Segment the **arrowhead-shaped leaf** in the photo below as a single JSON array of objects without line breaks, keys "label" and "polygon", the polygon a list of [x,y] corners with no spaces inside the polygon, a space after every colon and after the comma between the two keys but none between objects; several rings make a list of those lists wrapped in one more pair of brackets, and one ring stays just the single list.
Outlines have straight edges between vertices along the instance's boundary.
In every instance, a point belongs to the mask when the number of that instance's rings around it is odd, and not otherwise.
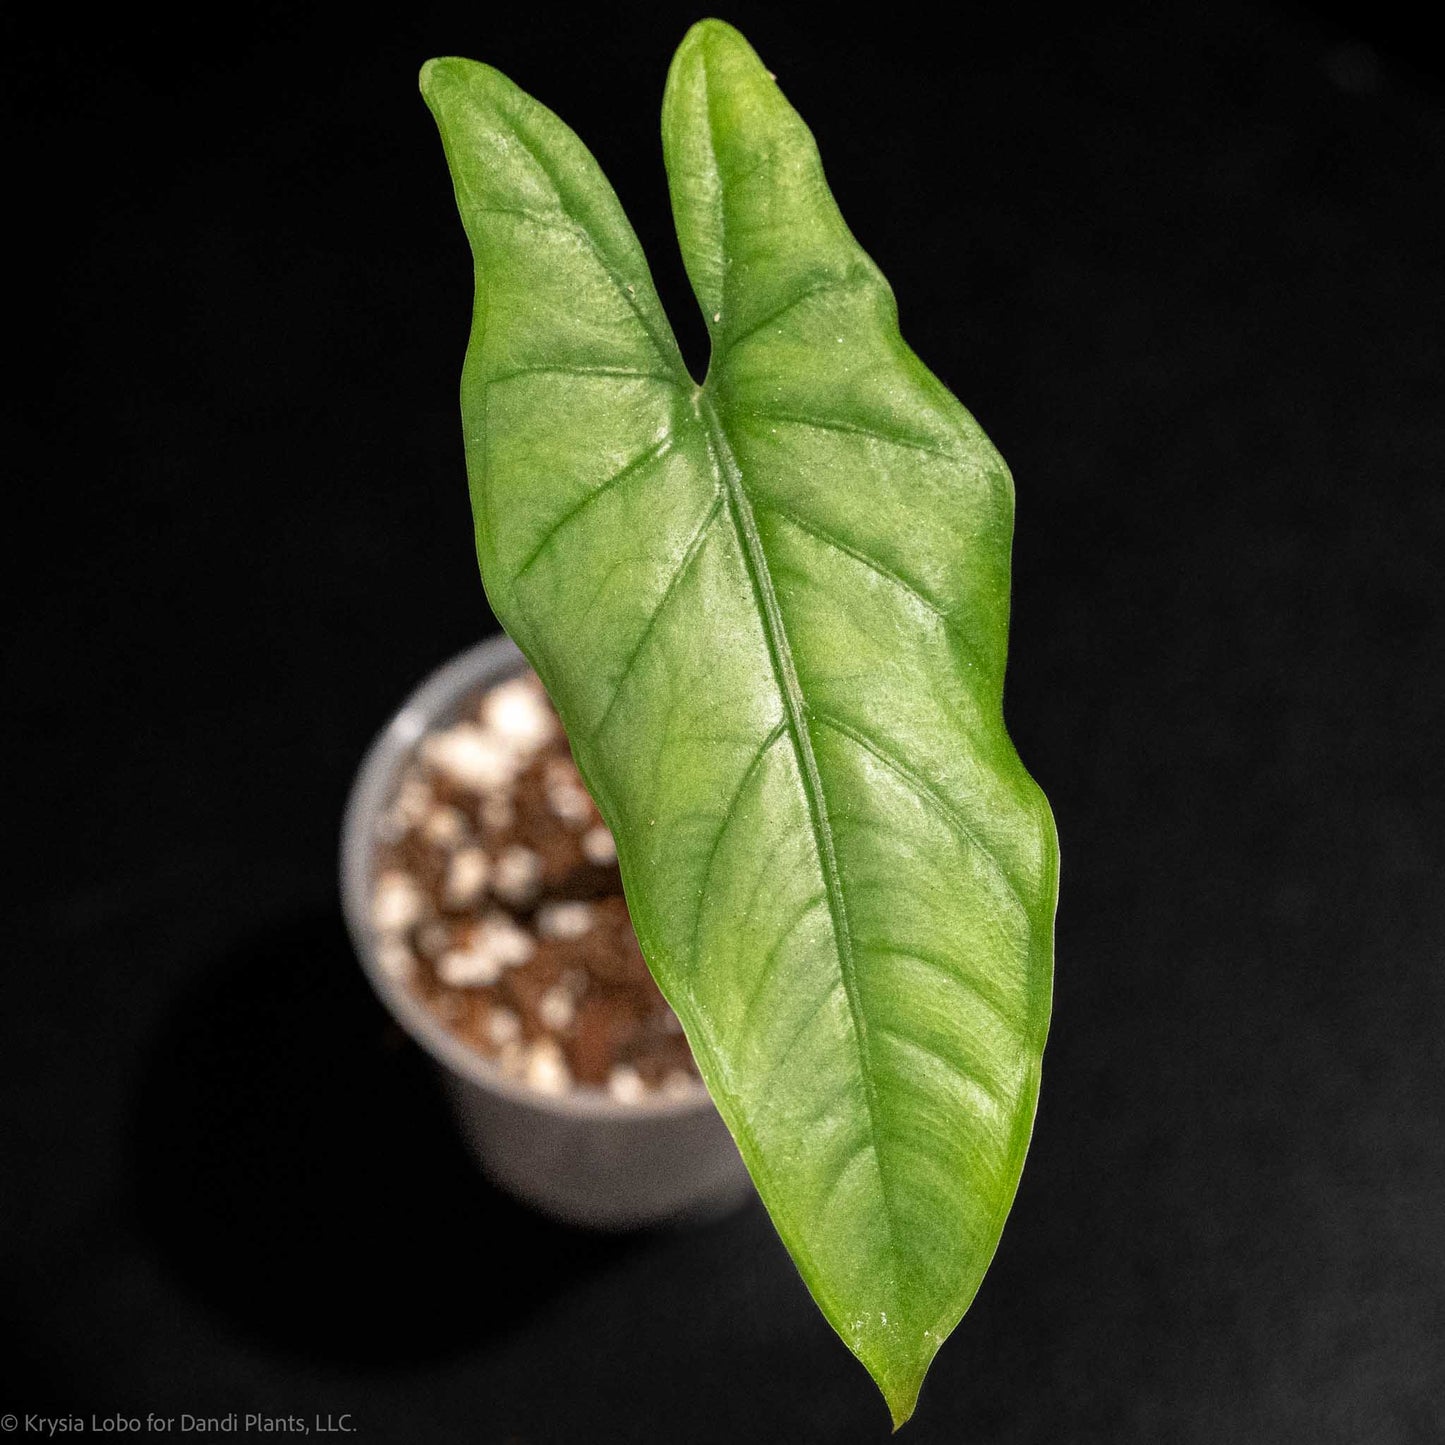
[{"label": "arrowhead-shaped leaf", "polygon": [[675,1010],[777,1227],[824,1314],[881,1385],[897,1424],[911,1414],[926,1367],[977,1291],[1016,1189],[1032,1123],[1049,1010],[1057,851],[1050,811],[1006,737],[1001,710],[1007,627],[1013,483],[979,426],[901,341],[891,289],[849,233],[826,186],[813,138],[744,40],[727,25],[707,20],[686,36],[669,75],[664,108],[665,156],[683,257],[712,334],[712,364],[702,386],[687,374],[633,232],[597,164],[567,126],[491,68],[454,58],[429,63],[422,88],[438,120],[476,266],[474,325],[462,380],[465,435],[481,571],[493,609],[536,666],[560,709],[579,764],[616,836],[631,914],[650,966]]}]

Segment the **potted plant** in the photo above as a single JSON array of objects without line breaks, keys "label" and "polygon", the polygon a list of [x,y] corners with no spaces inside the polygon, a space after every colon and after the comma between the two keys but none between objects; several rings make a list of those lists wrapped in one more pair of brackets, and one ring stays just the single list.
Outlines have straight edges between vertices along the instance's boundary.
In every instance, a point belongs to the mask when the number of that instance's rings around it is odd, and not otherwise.
[{"label": "potted plant", "polygon": [[475,646],[438,669],[414,691],[368,751],[353,788],[342,829],[341,876],[344,915],[368,979],[395,1019],[435,1061],[461,1131],[486,1172],[503,1187],[554,1217],[595,1229],[623,1229],[716,1216],[750,1199],[752,1187],[730,1135],[692,1069],[676,1021],[647,973],[623,909],[613,839],[583,790],[549,707],[516,644],[500,636]]},{"label": "potted plant", "polygon": [[1002,719],[1013,501],[1011,476],[975,421],[901,340],[891,289],[841,220],[809,132],[742,36],[719,21],[702,21],[684,39],[667,78],[662,133],[677,236],[713,345],[706,378],[688,374],[621,205],[582,142],[552,113],[486,65],[441,58],[423,68],[422,91],[437,120],[476,265],[474,323],[462,378],[462,407],[480,570],[493,611],[547,684],[588,787],[615,838],[629,910],[650,970],[685,1029],[708,1089],[817,1305],[881,1387],[896,1425],[908,1419],[930,1360],[972,1300],[999,1240],[1030,1136],[1049,1014],[1058,858],[1051,812],[1011,747]]}]

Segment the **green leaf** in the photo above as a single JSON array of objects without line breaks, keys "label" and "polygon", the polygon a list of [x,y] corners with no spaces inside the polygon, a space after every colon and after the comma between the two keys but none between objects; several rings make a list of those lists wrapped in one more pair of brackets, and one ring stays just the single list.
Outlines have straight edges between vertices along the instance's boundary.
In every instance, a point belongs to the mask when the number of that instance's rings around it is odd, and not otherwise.
[{"label": "green leaf", "polygon": [[493,610],[535,664],[559,708],[581,769],[616,836],[631,914],[650,967],[677,1013],[775,1224],[824,1314],[882,1387],[896,1424],[908,1419],[930,1360],[972,1300],[999,1239],[1030,1137],[1049,1010],[1058,850],[1047,803],[1020,763],[1002,724],[1013,498],[1010,474],[976,423],[901,340],[891,289],[849,233],[826,186],[813,138],[741,35],[707,20],[686,36],[670,72],[664,106],[664,149],[682,255],[712,335],[711,367],[701,387],[687,374],[633,231],[596,163],[567,126],[492,68],[455,58],[429,62],[421,84],[441,130],[476,268],[475,315],[461,393],[480,568]]}]

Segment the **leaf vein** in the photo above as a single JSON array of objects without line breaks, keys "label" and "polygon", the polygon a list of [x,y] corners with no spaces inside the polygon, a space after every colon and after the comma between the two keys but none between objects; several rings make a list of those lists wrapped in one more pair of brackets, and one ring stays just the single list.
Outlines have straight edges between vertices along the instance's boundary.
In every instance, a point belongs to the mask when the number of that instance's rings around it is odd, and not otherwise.
[{"label": "leaf vein", "polygon": [[762,503],[763,508],[830,548],[855,560],[909,596],[926,610],[945,623],[949,620],[949,612],[915,585],[866,552],[845,542],[816,523],[801,517],[787,508],[771,500]]},{"label": "leaf vein", "polygon": [[858,945],[866,951],[909,960],[957,984],[975,996],[1006,1029],[1022,1041],[1026,1037],[1017,1022],[999,1002],[975,980],[956,970],[940,959],[912,948],[898,946],[885,940],[875,941],[869,940]]},{"label": "leaf vein", "polygon": [[961,465],[964,461],[957,454],[928,440],[845,421],[770,410],[734,408],[732,414],[752,420],[797,426],[855,436],[865,439],[938,457]]},{"label": "leaf vein", "polygon": [[608,706],[588,737],[589,745],[601,735],[620,700],[627,679],[640,656],[659,618],[664,611],[682,579],[699,553],[710,527],[721,511],[724,503],[724,495],[719,492],[689,542],[662,596],[650,614],[642,632],[631,650],[617,679]]},{"label": "leaf vein", "polygon": [[891,771],[953,828],[960,838],[981,856],[990,870],[1005,886],[1014,901],[1027,920],[1027,905],[1019,886],[973,830],[961,813],[915,772],[883,746],[863,732],[832,714],[818,711],[815,716],[820,723],[854,743]]},{"label": "leaf vein", "polygon": [[[775,1050],[763,1082],[771,1080],[780,1068],[790,1060],[798,1041],[812,1025],[823,1010],[836,996],[843,986],[840,981],[820,995],[808,1009],[806,1014],[793,1028],[784,1044]],[[760,982],[750,994],[744,1018],[748,1017],[765,989]],[[814,907],[819,900],[814,900]]]},{"label": "leaf vein", "polygon": [[670,386],[675,384],[673,377],[662,373],[644,371],[631,368],[594,365],[555,364],[524,366],[487,379],[485,384],[489,387],[501,385],[515,380],[538,375],[559,375],[577,378],[598,377],[660,381]]},{"label": "leaf vein", "polygon": [[1007,1112],[1010,1100],[1000,1094],[998,1087],[970,1070],[956,1060],[929,1045],[880,1026],[878,1033],[880,1037],[909,1052],[934,1060],[948,1072],[980,1092],[999,1110]]},{"label": "leaf vein", "polygon": [[590,490],[550,527],[514,575],[514,582],[520,581],[563,529],[597,500],[625,479],[664,457],[673,448],[674,438],[670,432],[649,448],[635,456],[616,472]]},{"label": "leaf vein", "polygon": [[[820,894],[810,897],[795,910],[786,927],[777,934],[765,957],[757,975],[752,982],[741,1012],[738,1030],[740,1036],[745,1036],[750,1028],[755,1007],[761,998],[772,975],[780,949],[798,927],[819,904],[826,902],[825,895]],[[788,1050],[779,1051],[778,1063],[782,1061],[801,1029],[790,1038]],[[808,1022],[817,1015],[815,1008],[808,1016]],[[836,985],[829,995],[836,991]]]},{"label": "leaf vein", "polygon": [[690,955],[696,958],[706,897],[718,853],[748,784],[757,771],[767,753],[786,730],[786,718],[779,721],[754,751],[723,813],[709,849],[699,890],[699,898],[693,926]]},{"label": "leaf vein", "polygon": [[726,346],[712,361],[712,366],[722,366],[737,348],[805,302],[821,295],[849,289],[870,278],[870,273],[862,269],[842,276],[831,276],[797,293],[784,303],[749,325],[740,333],[728,339]]},{"label": "leaf vein", "polygon": [[825,1215],[842,1185],[844,1180],[858,1159],[870,1149],[871,1142],[868,1136],[864,1134],[843,1155],[836,1168],[829,1171],[830,1176],[819,1197],[815,1206],[816,1213],[821,1217]]}]

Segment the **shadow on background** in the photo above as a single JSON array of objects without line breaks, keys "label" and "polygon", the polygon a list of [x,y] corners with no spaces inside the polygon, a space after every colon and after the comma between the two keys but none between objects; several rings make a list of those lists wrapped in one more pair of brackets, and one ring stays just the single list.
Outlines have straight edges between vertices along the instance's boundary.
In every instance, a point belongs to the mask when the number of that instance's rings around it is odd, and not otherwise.
[{"label": "shadow on background", "polygon": [[[569,1229],[529,1211],[486,1183],[459,1141],[428,1062],[388,1018],[360,975],[339,916],[327,914],[268,929],[234,952],[172,1013],[159,1037],[137,1101],[134,1160],[140,1228],[168,1272],[193,1295],[264,1345],[339,1364],[400,1365],[500,1335],[578,1280],[635,1248],[635,1241]],[[517,1259],[528,1261],[525,1289],[518,1287]]]}]

